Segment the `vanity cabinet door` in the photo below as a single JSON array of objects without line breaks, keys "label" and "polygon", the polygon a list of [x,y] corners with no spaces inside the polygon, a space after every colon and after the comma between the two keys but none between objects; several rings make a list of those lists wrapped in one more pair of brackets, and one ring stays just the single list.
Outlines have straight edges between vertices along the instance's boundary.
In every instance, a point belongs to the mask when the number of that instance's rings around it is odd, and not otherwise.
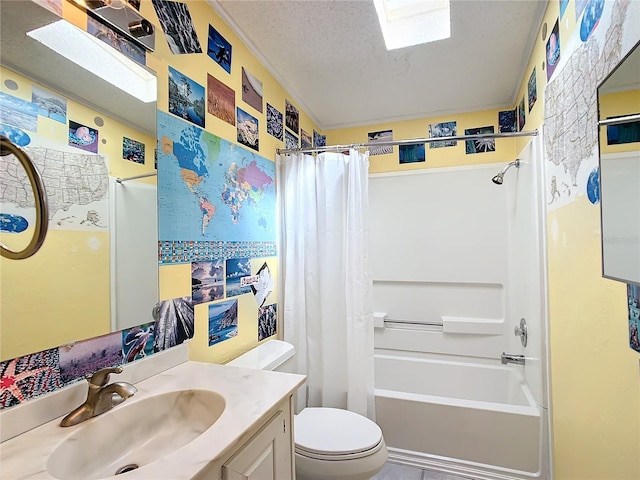
[{"label": "vanity cabinet door", "polygon": [[292,447],[289,429],[289,416],[280,410],[253,436],[251,440],[223,465],[223,480],[292,480]]}]

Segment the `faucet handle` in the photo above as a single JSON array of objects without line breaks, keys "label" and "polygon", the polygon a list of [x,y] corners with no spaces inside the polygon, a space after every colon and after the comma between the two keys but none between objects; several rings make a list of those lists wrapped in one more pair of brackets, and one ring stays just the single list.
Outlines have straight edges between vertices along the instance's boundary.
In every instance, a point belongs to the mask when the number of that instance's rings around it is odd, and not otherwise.
[{"label": "faucet handle", "polygon": [[121,367],[107,367],[109,368],[104,368],[97,371],[92,374],[85,377],[89,383],[91,385],[99,387],[105,386],[109,380],[109,375],[112,373],[121,373],[124,369]]}]

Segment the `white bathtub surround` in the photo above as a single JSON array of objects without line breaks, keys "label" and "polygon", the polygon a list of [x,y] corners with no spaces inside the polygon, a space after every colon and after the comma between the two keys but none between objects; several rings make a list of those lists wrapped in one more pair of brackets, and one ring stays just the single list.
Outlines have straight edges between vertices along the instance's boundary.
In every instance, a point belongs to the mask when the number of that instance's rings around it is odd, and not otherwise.
[{"label": "white bathtub surround", "polygon": [[[383,328],[374,328],[375,354],[406,358],[407,363],[396,362],[390,373],[380,374],[376,360],[376,395],[377,413],[393,462],[481,479],[550,478],[550,447],[547,336],[548,309],[545,248],[545,212],[542,137],[540,133],[509,161],[520,159],[520,168],[510,171],[500,187],[490,181],[507,163],[476,165],[370,175],[371,251],[374,311],[386,312]],[[525,356],[525,365],[501,365],[501,353]],[[528,343],[525,348],[513,329],[525,318],[528,326]],[[504,449],[481,436],[502,429]],[[408,435],[393,434],[399,422],[416,432],[414,443]],[[390,378],[394,385],[378,384],[381,376]],[[435,361],[426,372],[422,360]],[[470,438],[476,438],[481,447],[470,446]],[[517,426],[518,437],[508,430]],[[495,426],[485,423],[490,419],[496,420]]]},{"label": "white bathtub surround", "polygon": [[[178,390],[206,390],[215,392],[224,398],[225,406],[220,416],[212,426],[181,448],[170,448],[168,453],[152,463],[140,465],[138,469],[128,472],[126,478],[131,479],[177,480],[197,478],[205,470],[216,463],[218,475],[221,467],[217,464],[228,460],[231,455],[253,435],[252,429],[264,423],[275,414],[279,404],[293,393],[304,381],[303,376],[188,361],[164,372],[137,383],[138,392],[124,403],[107,412],[74,427],[64,428],[59,426],[59,418],[0,444],[0,479],[54,478],[47,471],[47,460],[58,445],[78,433],[85,426],[90,427],[98,422],[105,428],[122,428],[107,421],[120,409],[154,396]],[[95,455],[105,454],[105,447],[95,449]],[[159,424],[164,419],[158,418]]]},{"label": "white bathtub surround", "polygon": [[278,180],[281,215],[281,264],[284,340],[293,344],[296,350],[294,371],[308,375],[307,398],[299,400],[299,405],[331,407],[346,409],[374,419],[373,348],[373,311],[371,295],[372,284],[368,263],[368,154],[352,149],[348,155],[330,152],[315,155],[293,154],[278,158]]},{"label": "white bathtub surround", "polygon": [[458,474],[467,474],[473,478],[534,478],[539,476],[539,463],[541,435],[541,411],[522,376],[516,370],[509,367],[457,361],[455,362],[414,357],[376,354],[375,359],[377,420],[389,444],[390,457],[396,461],[419,466],[447,466]]}]

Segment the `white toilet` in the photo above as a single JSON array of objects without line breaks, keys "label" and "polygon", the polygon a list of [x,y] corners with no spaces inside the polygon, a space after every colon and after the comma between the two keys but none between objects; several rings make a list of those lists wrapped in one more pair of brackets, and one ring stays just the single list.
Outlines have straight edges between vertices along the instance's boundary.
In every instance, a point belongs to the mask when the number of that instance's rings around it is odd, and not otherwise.
[{"label": "white toilet", "polygon": [[[295,418],[294,423],[296,476],[298,480],[367,480],[379,472],[383,467],[387,459],[387,449],[379,426],[364,416],[346,410],[323,407],[306,407]],[[293,345],[279,340],[269,340],[227,364],[238,367],[282,371],[287,371],[287,360],[291,359],[295,352]]]}]

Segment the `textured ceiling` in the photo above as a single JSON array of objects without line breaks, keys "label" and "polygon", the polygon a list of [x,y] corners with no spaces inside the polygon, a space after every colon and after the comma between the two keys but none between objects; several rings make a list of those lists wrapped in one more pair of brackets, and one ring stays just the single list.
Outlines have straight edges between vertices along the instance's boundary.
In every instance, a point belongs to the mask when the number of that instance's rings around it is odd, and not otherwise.
[{"label": "textured ceiling", "polygon": [[429,44],[391,51],[386,50],[372,0],[207,0],[291,95],[292,99],[324,130],[445,114],[513,106],[547,4],[546,0],[451,0],[451,38]]}]

